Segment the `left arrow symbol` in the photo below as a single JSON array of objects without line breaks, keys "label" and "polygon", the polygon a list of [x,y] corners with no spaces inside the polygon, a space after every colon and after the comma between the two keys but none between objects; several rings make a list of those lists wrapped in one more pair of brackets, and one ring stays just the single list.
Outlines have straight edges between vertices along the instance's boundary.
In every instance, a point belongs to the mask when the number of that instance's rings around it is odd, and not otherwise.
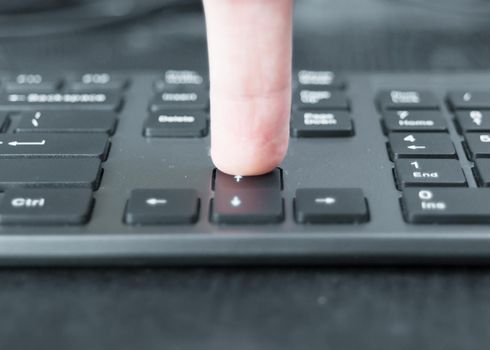
[{"label": "left arrow symbol", "polygon": [[407,146],[407,148],[413,150],[422,149],[426,149],[426,146],[422,146],[410,145],[412,146]]}]

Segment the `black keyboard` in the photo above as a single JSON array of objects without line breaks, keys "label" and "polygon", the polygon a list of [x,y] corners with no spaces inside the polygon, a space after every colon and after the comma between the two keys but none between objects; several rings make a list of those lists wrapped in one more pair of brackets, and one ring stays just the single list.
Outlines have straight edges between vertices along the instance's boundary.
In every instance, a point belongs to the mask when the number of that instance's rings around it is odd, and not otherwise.
[{"label": "black keyboard", "polygon": [[209,155],[209,103],[207,74],[190,69],[155,72],[127,72],[64,74],[24,73],[2,73],[0,99],[0,265],[101,264],[357,264],[488,263],[490,257],[490,73],[441,74],[335,73],[327,71],[298,70],[295,74],[291,120],[291,142],[287,158],[275,171],[260,177],[227,176],[214,168]]}]

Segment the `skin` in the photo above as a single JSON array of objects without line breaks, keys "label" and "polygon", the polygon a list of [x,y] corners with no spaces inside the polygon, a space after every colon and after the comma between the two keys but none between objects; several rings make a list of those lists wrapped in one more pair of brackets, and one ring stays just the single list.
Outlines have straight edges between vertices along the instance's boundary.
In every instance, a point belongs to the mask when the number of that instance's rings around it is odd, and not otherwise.
[{"label": "skin", "polygon": [[245,176],[266,174],[279,165],[286,155],[289,139],[289,125],[291,98],[292,30],[292,16],[293,0],[203,0],[206,16],[210,68],[211,128],[211,156],[217,168],[228,174]]}]

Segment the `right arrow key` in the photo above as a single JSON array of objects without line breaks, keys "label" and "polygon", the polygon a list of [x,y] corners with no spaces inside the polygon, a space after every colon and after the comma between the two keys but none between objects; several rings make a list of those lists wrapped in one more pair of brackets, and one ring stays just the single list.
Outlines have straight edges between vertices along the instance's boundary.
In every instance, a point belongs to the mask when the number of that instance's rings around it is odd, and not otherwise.
[{"label": "right arrow key", "polygon": [[295,218],[298,223],[307,224],[348,223],[365,222],[369,220],[369,213],[367,203],[362,190],[354,188],[338,189],[331,189],[310,188],[306,189],[297,189],[294,205],[295,209]]}]

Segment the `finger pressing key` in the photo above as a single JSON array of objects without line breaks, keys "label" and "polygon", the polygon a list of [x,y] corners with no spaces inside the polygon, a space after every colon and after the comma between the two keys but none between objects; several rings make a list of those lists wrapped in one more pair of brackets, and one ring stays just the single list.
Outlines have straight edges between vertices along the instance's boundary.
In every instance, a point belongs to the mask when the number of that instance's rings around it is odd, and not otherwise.
[{"label": "finger pressing key", "polygon": [[289,136],[289,124],[291,97],[292,27],[292,0],[203,0],[207,19],[207,25],[211,86],[211,152],[214,163],[223,172],[236,175],[259,175],[269,172],[281,163],[287,151]]}]

